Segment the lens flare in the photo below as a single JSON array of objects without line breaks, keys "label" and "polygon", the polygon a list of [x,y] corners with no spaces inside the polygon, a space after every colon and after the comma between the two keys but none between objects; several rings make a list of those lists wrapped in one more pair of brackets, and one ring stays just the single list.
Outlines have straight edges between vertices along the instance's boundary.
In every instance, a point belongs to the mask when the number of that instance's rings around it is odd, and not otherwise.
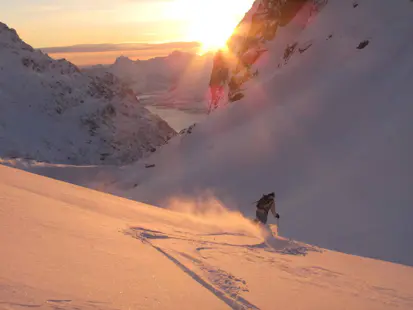
[{"label": "lens flare", "polygon": [[170,7],[170,12],[173,17],[182,20],[186,20],[187,26],[185,32],[185,40],[190,41],[197,41],[201,43],[201,48],[200,52],[203,53],[220,49],[225,48],[226,42],[232,34],[234,30],[247,11],[251,8],[254,0],[211,0],[207,1],[203,0],[175,0]]}]

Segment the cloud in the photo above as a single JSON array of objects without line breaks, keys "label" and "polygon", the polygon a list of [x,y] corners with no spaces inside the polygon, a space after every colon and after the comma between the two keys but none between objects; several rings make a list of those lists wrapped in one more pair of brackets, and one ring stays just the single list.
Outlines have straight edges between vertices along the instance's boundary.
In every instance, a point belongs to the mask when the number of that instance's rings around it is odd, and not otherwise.
[{"label": "cloud", "polygon": [[146,43],[134,43],[112,44],[85,44],[69,46],[58,47],[54,47],[40,48],[43,52],[52,54],[55,53],[94,53],[98,52],[121,51],[131,51],[148,50],[155,49],[159,50],[164,49],[170,50],[171,49],[184,49],[199,48],[201,43],[195,42],[169,42],[167,43],[152,44]]}]

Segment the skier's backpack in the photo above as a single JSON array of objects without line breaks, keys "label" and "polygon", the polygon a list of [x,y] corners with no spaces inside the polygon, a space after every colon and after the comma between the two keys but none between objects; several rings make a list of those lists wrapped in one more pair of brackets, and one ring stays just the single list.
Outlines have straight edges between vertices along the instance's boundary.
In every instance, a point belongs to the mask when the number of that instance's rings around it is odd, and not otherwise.
[{"label": "skier's backpack", "polygon": [[267,194],[269,195],[263,195],[257,202],[256,206],[258,209],[265,210],[267,209],[268,204],[271,200],[271,194]]}]

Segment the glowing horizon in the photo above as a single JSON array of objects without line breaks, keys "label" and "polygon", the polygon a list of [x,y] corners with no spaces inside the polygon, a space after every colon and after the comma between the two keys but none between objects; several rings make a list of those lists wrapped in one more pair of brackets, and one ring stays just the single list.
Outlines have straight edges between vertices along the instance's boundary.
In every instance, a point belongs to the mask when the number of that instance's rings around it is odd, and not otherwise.
[{"label": "glowing horizon", "polygon": [[119,44],[127,42],[146,43],[173,42],[199,42],[203,45],[201,51],[205,52],[223,47],[238,23],[251,6],[254,0],[211,0],[207,2],[203,0],[158,0],[123,0],[116,3],[110,0],[82,0],[62,1],[58,3],[53,0],[39,0],[35,2],[28,0],[18,0],[14,1],[0,0],[1,9],[0,14],[0,20],[16,30],[26,42],[37,48],[68,46],[83,44],[97,44],[108,43]]},{"label": "glowing horizon", "polygon": [[216,50],[221,48],[225,48],[227,41],[240,21],[248,10],[252,5],[255,0],[241,0],[233,1],[211,0],[207,1],[183,0],[175,0],[170,6],[169,13],[179,20],[186,20],[189,26],[185,31],[185,35],[184,39],[187,41],[196,41],[201,43],[201,53],[205,53],[212,50]]}]

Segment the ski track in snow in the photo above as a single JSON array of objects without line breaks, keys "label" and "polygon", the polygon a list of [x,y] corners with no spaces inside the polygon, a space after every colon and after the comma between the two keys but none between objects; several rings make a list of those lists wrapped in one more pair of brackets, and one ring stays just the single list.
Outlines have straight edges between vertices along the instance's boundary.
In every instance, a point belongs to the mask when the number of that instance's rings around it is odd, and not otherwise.
[{"label": "ski track in snow", "polygon": [[204,215],[200,216],[164,210],[9,168],[0,166],[0,245],[6,245],[0,256],[0,310],[34,309],[84,309],[88,310],[141,309],[264,309],[307,309],[325,310],[336,309],[363,309],[370,310],[413,309],[412,279],[413,271],[411,267],[325,250],[270,235],[268,231],[247,225],[251,222],[234,214]]},{"label": "ski track in snow", "polygon": [[[257,251],[261,251],[270,252],[275,254],[294,255],[305,255],[310,251],[322,251],[315,247],[304,245],[294,242],[271,237],[267,237],[264,242],[251,244],[235,244],[217,241],[215,239],[224,236],[251,237],[245,234],[237,233],[214,233],[203,235],[195,235],[175,230],[175,234],[169,234],[159,231],[137,227],[132,227],[124,231],[125,234],[131,236],[152,247],[162,254],[197,282],[208,290],[232,308],[235,309],[261,309],[241,296],[242,294],[249,291],[247,282],[241,278],[212,264],[204,252],[214,253],[220,255],[226,255],[228,247],[235,247],[241,250],[245,259],[252,261],[265,258],[256,254]],[[191,254],[174,249],[175,240],[187,242],[191,245]],[[162,241],[171,241],[166,245],[162,244]],[[265,262],[272,264],[272,259]],[[207,240],[212,237],[213,240]]]},{"label": "ski track in snow", "polygon": [[[152,247],[167,258],[198,283],[204,287],[233,309],[260,309],[259,306],[248,300],[249,286],[247,280],[222,267],[221,258],[228,255],[234,261],[243,261],[262,265],[266,268],[282,270],[281,280],[292,280],[309,287],[315,287],[350,294],[357,298],[362,297],[375,301],[382,298],[383,303],[391,307],[396,307],[401,303],[413,304],[413,298],[396,291],[396,290],[370,284],[361,278],[355,278],[341,272],[318,266],[292,266],[288,257],[305,256],[311,252],[318,253],[325,252],[320,248],[277,237],[269,236],[264,234],[264,243],[255,237],[240,233],[222,233],[196,234],[174,230],[174,233],[165,232],[134,226],[124,231],[125,235],[131,236]],[[246,242],[238,244],[234,244],[220,239],[227,236],[236,236]],[[186,245],[187,251],[182,251],[182,244]],[[217,261],[221,266],[217,266]]]},{"label": "ski track in snow", "polygon": [[[229,273],[207,264],[204,259],[200,259],[181,252],[175,252],[185,259],[188,260],[201,270],[202,275],[198,274],[172,254],[167,250],[155,244],[152,240],[173,239],[177,238],[182,240],[186,240],[183,238],[177,237],[171,237],[160,232],[152,231],[136,227],[131,229],[135,233],[134,237],[151,246],[161,253],[197,282],[207,289],[233,309],[260,309],[243,298],[239,296],[240,290],[247,291],[247,290],[245,281],[237,278]],[[187,240],[190,241],[194,242],[194,240]],[[238,285],[239,282],[242,286]]]}]

